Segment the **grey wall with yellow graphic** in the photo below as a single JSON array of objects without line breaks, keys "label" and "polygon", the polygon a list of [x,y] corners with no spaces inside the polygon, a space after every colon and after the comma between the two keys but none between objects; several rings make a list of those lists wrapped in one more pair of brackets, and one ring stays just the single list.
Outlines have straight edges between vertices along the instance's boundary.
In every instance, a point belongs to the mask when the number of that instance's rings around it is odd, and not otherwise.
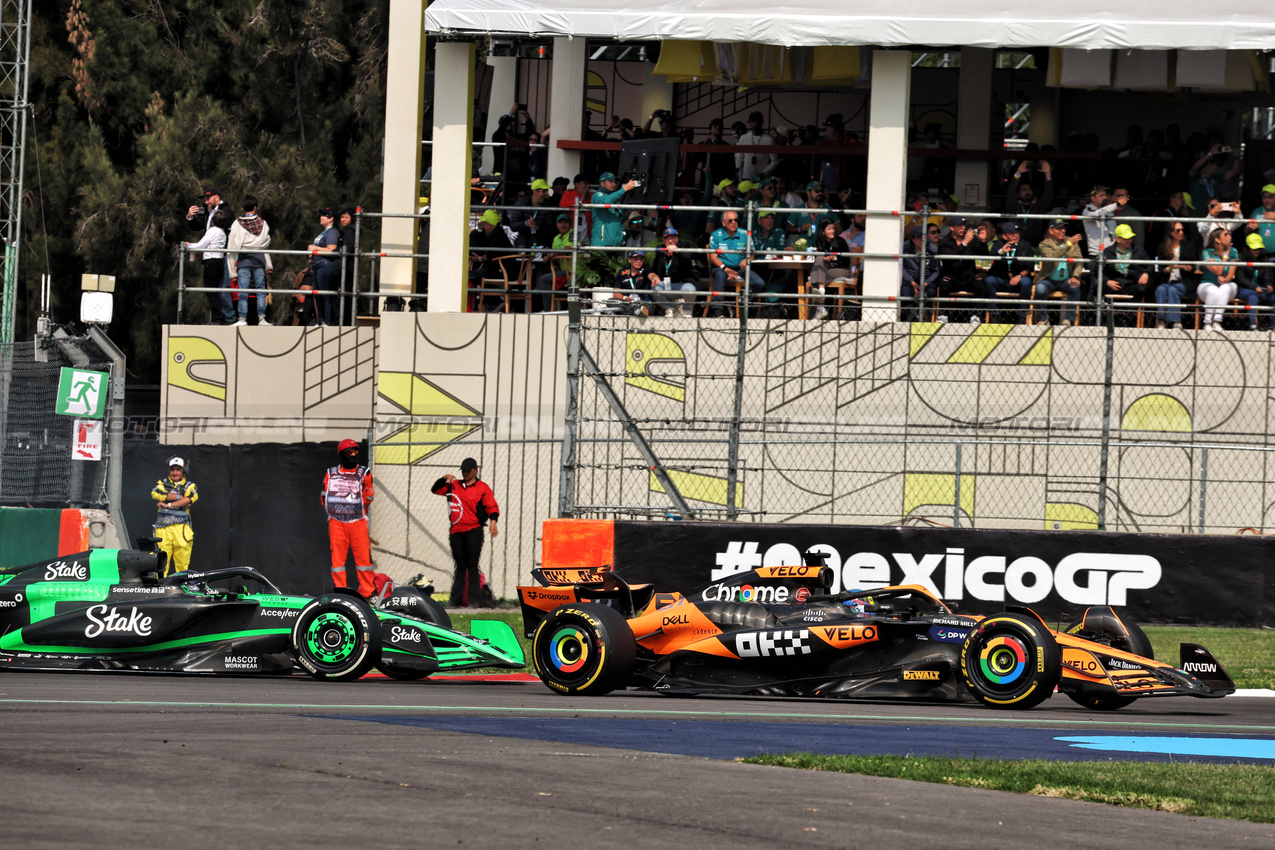
[{"label": "grey wall with yellow graphic", "polygon": [[[1224,533],[1273,524],[1270,445],[1272,340],[1265,332],[1204,333],[1118,329],[1110,342],[1104,329],[1047,326],[751,322],[745,335],[737,504],[748,518],[790,522],[845,523],[933,522],[977,527],[1096,528],[1101,506],[1109,530]],[[726,504],[727,430],[734,399],[740,336],[735,324],[591,318],[584,343],[655,447],[690,506],[718,518]],[[661,486],[629,445],[582,442],[578,503],[667,506]],[[585,436],[594,440],[622,437],[600,395],[585,384],[581,412]]]},{"label": "grey wall with yellow graphic", "polygon": [[[1268,333],[1119,330],[1110,342],[1102,328],[756,321],[745,332],[739,477],[734,501],[744,519],[820,523],[935,522],[973,527],[1096,528],[1104,480],[1107,529],[1138,531],[1223,533],[1275,525],[1270,429],[1273,414],[1272,339]],[[540,522],[557,511],[566,381],[566,318],[510,315],[386,314],[380,329],[167,327],[161,440],[167,443],[315,442],[376,433],[373,455],[378,496],[371,518],[377,565],[399,580],[422,571],[442,588],[450,573],[445,502],[429,491],[435,480],[474,456],[502,506],[501,536],[484,551],[483,568],[506,595],[538,560]],[[740,332],[734,321],[588,317],[583,342],[693,509],[720,518],[726,506],[727,437],[735,400]],[[626,437],[592,379],[581,382],[575,503],[585,515],[662,515],[670,504],[657,479]]]}]

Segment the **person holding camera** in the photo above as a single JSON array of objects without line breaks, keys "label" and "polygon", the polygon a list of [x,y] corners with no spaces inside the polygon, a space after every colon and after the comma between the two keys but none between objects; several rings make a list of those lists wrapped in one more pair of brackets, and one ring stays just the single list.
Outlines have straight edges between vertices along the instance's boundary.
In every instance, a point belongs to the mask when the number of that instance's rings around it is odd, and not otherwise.
[{"label": "person holding camera", "polygon": [[1227,201],[1235,200],[1236,192],[1235,182],[1242,170],[1242,161],[1234,155],[1231,147],[1222,143],[1219,136],[1214,135],[1215,142],[1200,157],[1191,167],[1188,174],[1188,192],[1194,198],[1206,198],[1215,197]]},{"label": "person holding camera", "polygon": [[[1053,207],[1054,189],[1051,164],[1046,160],[1023,160],[1007,184],[1005,210],[1007,215],[1043,215]],[[1023,241],[1031,245],[1040,241],[1044,231],[1044,219],[1024,219],[1018,223]],[[1037,170],[1044,178],[1041,192],[1038,198],[1031,174]]]},{"label": "person holding camera", "polygon": [[[646,138],[672,138],[680,135],[679,131],[675,128],[672,113],[664,109],[657,109],[651,115],[642,129],[642,136]],[[652,125],[655,121],[659,123],[657,131],[652,131]]]},{"label": "person holding camera", "polygon": [[[230,279],[224,253],[219,253],[214,257],[205,252],[201,258],[204,268],[203,283],[204,287],[221,287],[222,291],[215,293],[207,293],[212,320],[219,324],[231,325],[237,320],[230,288]],[[224,213],[226,224],[221,230],[226,231],[235,219],[235,215],[228,205],[223,202],[218,192],[208,188],[203,195],[202,203],[191,204],[185,217],[189,229],[204,236],[215,226],[214,218],[218,212]]]},{"label": "person holding camera", "polygon": [[[619,246],[624,238],[625,211],[611,208],[594,208],[592,212],[592,225],[591,244],[595,246]],[[607,171],[599,177],[599,190],[594,193],[591,202],[596,205],[614,205],[622,202],[626,193],[640,185],[639,181],[631,179],[621,187],[617,177],[613,172]]]}]

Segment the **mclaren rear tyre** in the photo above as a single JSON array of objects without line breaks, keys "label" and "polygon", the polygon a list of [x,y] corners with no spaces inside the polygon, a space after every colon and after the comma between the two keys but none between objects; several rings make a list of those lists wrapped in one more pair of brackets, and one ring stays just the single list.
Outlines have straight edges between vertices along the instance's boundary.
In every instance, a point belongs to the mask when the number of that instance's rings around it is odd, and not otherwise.
[{"label": "mclaren rear tyre", "polygon": [[363,600],[347,594],[333,594],[316,598],[302,610],[292,631],[293,648],[299,663],[316,679],[334,681],[345,681],[358,679],[371,670],[381,652],[381,633],[380,622],[369,605]]},{"label": "mclaren rear tyre", "polygon": [[[1084,617],[1068,626],[1065,633],[1097,642],[1105,642],[1114,648],[1135,654],[1145,658],[1154,659],[1154,651],[1150,640],[1133,618],[1126,614],[1118,614],[1108,606],[1097,606],[1087,609]],[[1137,698],[1116,696],[1097,697],[1068,692],[1068,697],[1079,705],[1092,710],[1105,711],[1114,711],[1132,704]]]},{"label": "mclaren rear tyre", "polygon": [[1061,653],[1053,636],[1040,620],[1015,612],[1005,612],[984,619],[969,633],[961,649],[961,671],[969,691],[980,702],[989,707],[1007,709],[1021,709],[1032,708],[1051,696],[1061,674]]},{"label": "mclaren rear tyre", "polygon": [[595,602],[560,606],[545,617],[535,631],[532,641],[532,660],[537,674],[550,689],[565,695],[601,695],[624,686],[630,677],[636,657],[636,645],[632,631],[623,616],[612,608]]}]

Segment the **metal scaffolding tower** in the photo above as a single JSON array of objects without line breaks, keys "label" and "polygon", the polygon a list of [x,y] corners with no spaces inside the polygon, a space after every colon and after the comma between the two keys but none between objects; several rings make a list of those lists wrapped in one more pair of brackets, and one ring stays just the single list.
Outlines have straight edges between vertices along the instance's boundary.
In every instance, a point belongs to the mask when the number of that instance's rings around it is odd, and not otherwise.
[{"label": "metal scaffolding tower", "polygon": [[13,342],[16,326],[16,294],[18,283],[18,249],[20,245],[26,126],[28,110],[31,0],[0,0],[0,236],[3,253],[0,263],[0,281],[4,289],[0,293],[0,344]]}]

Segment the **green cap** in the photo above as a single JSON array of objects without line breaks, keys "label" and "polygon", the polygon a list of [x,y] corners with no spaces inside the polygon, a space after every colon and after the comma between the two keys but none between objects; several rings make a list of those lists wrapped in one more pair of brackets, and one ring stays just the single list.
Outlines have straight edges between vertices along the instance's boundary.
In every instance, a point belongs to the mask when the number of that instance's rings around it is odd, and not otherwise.
[{"label": "green cap", "polygon": [[550,184],[545,179],[536,179],[531,183],[530,188],[533,190],[541,189],[548,190],[552,188]]},{"label": "green cap", "polygon": [[1194,206],[1191,194],[1185,191],[1182,193],[1184,202],[1187,208],[1194,209]]},{"label": "green cap", "polygon": [[501,223],[501,219],[499,213],[490,209],[485,211],[480,215],[479,220],[498,227]]},{"label": "green cap", "polygon": [[569,215],[565,213],[562,213],[557,216],[556,221],[561,222],[569,222],[571,219]]},{"label": "green cap", "polygon": [[599,176],[599,182],[608,181],[617,179],[616,175],[612,172],[608,171],[609,172],[605,172]]},{"label": "green cap", "polygon": [[1134,239],[1135,233],[1132,227],[1126,224],[1120,224],[1115,228],[1114,233],[1117,238],[1130,239]]},{"label": "green cap", "polygon": [[722,180],[717,184],[717,188],[719,191],[724,189],[727,186],[736,184],[734,180],[730,178],[727,178]]},{"label": "green cap", "polygon": [[1246,244],[1250,249],[1257,250],[1264,250],[1264,241],[1261,235],[1257,233],[1250,233],[1246,239]]},{"label": "green cap", "polygon": [[738,187],[741,193],[747,193],[758,187],[760,185],[749,180],[745,179],[738,184]]}]

